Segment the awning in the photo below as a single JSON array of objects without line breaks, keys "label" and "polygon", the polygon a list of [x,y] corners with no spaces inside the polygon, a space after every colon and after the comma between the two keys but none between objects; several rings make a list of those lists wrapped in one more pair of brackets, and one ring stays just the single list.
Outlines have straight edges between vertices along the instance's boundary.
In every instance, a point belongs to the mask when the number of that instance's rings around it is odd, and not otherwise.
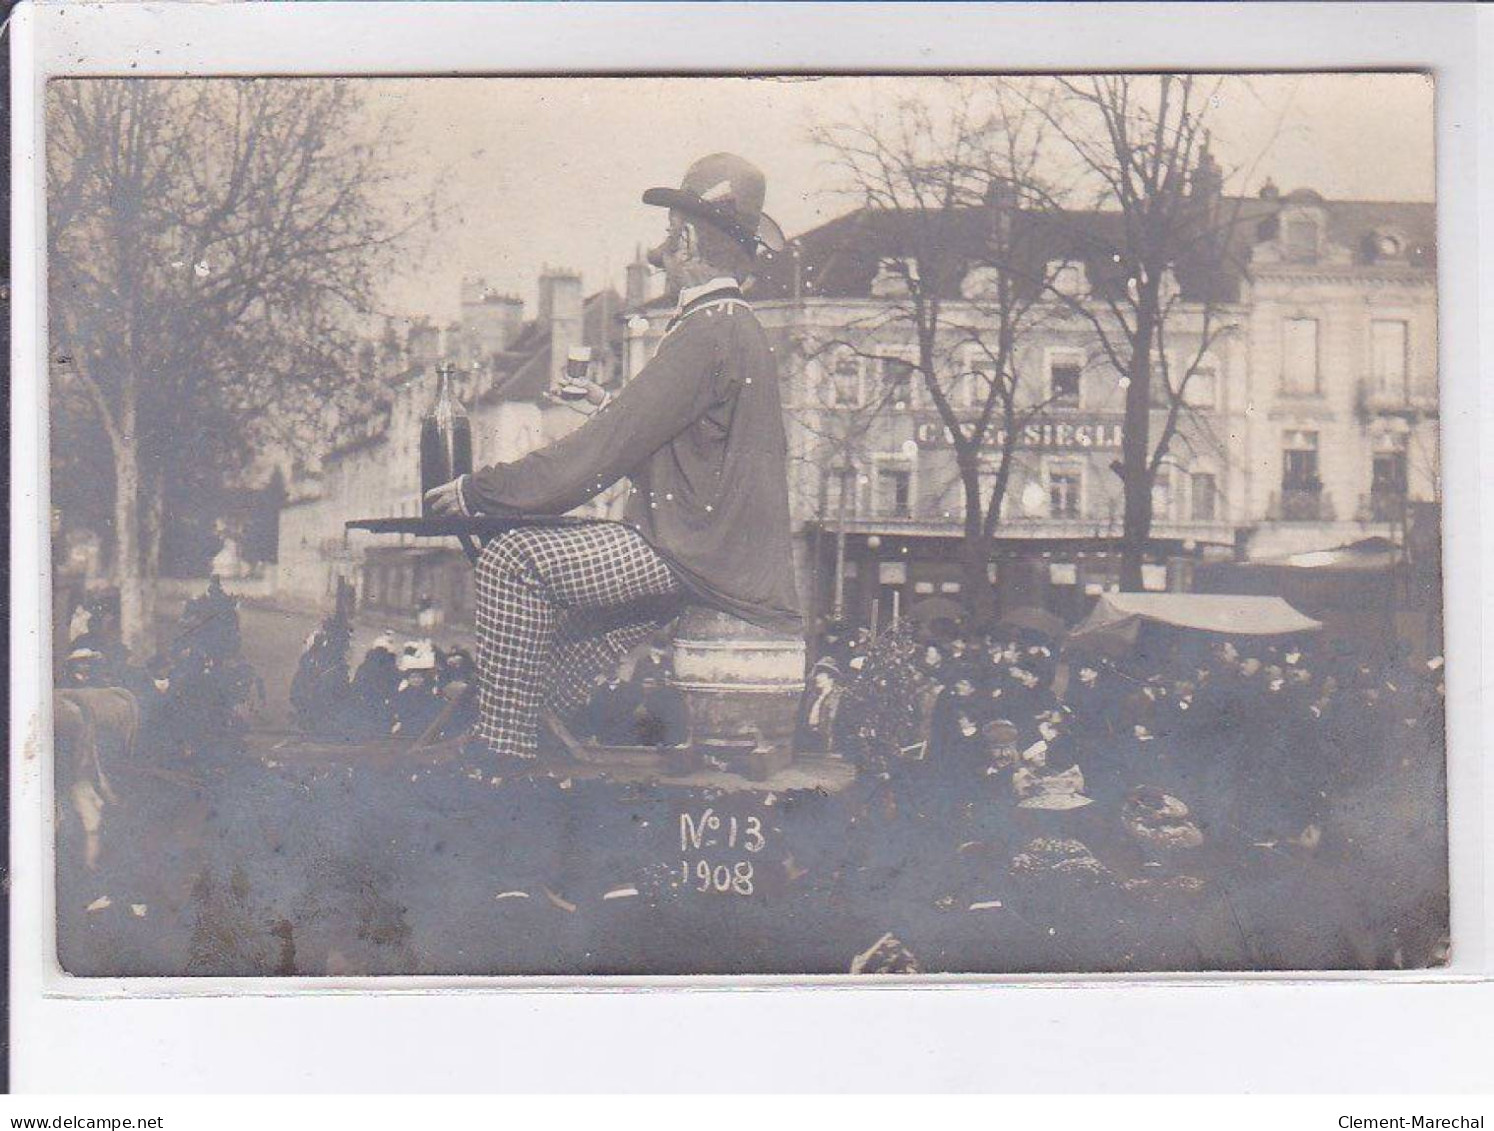
[{"label": "awning", "polygon": [[1189,630],[1241,636],[1276,636],[1319,631],[1322,623],[1304,615],[1280,597],[1181,593],[1114,593],[1103,594],[1088,618],[1071,632],[1068,641],[1075,644],[1114,642],[1134,643],[1141,623],[1148,622]]},{"label": "awning", "polygon": [[1048,610],[1029,606],[1025,606],[1010,610],[1001,617],[999,627],[1017,630],[1025,630],[1045,637],[1052,642],[1062,640],[1067,631],[1067,626],[1063,620]]},{"label": "awning", "polygon": [[1401,553],[1395,543],[1383,538],[1371,538],[1329,549],[1303,552],[1277,558],[1264,559],[1248,565],[1285,567],[1292,569],[1372,571],[1393,569],[1398,563]]}]

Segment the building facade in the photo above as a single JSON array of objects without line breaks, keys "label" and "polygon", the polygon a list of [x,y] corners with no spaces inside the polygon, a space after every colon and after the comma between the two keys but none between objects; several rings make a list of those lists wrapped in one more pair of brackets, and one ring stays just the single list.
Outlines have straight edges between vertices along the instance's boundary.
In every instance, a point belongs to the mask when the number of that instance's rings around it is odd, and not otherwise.
[{"label": "building facade", "polygon": [[[1224,199],[1214,179],[1198,200],[1224,237],[1165,278],[1166,332],[1153,381],[1150,441],[1172,434],[1152,487],[1152,543],[1143,578],[1148,589],[1187,587],[1197,562],[1282,561],[1371,539],[1404,544],[1409,513],[1439,499],[1434,208],[1431,204],[1328,201],[1310,190]],[[916,614],[923,602],[962,602],[965,497],[946,420],[926,383],[912,333],[884,313],[906,297],[895,259],[897,217],[858,210],[803,234],[766,263],[747,290],[780,358],[798,577],[808,612],[871,621]],[[580,424],[582,415],[550,398],[571,345],[592,345],[598,380],[613,385],[636,376],[657,348],[673,309],[640,257],[628,267],[625,293],[584,294],[573,273],[545,272],[536,316],[475,280],[464,282],[461,320],[441,333],[425,325],[380,348],[387,394],[342,425],[318,473],[295,481],[281,521],[281,590],[321,604],[340,575],[354,578],[366,607],[408,612],[428,596],[455,619],[470,612],[470,569],[453,548],[344,532],[349,517],[418,514],[418,430],[441,359],[459,365],[458,394],[472,414],[476,463],[512,459]],[[1036,304],[1014,346],[1019,433],[986,566],[1000,609],[1041,606],[1072,622],[1119,579],[1125,379],[1104,342],[1119,257],[1114,213],[1009,218],[1056,295]],[[989,384],[987,267],[949,281],[944,334],[933,345],[935,381],[962,429],[979,416]],[[987,499],[1008,439],[998,420],[982,436],[979,483]],[[975,240],[1008,204],[996,198],[957,217],[951,240]],[[591,505],[595,514],[616,513],[616,492]]]},{"label": "building facade", "polygon": [[[1434,212],[1431,204],[1330,202],[1308,189],[1283,196],[1268,184],[1256,198],[1201,200],[1223,238],[1212,262],[1182,263],[1163,288],[1169,307],[1149,423],[1151,443],[1175,426],[1152,486],[1152,541],[1143,583],[1153,589],[1188,587],[1193,563],[1208,560],[1268,561],[1378,538],[1403,543],[1409,509],[1438,499]],[[790,490],[801,591],[811,613],[872,621],[911,613],[924,601],[961,602],[965,493],[944,417],[933,402],[908,321],[889,315],[903,299],[885,216],[859,211],[804,234],[754,280],[748,292],[779,353],[791,455]],[[1039,605],[1071,621],[1083,616],[1099,593],[1118,586],[1124,491],[1119,473],[1126,383],[1095,326],[1106,318],[1106,271],[1117,260],[1113,213],[1066,216],[1063,229],[1033,237],[1039,264],[1063,295],[1036,313],[1015,345],[1020,431],[986,569],[1001,608]],[[982,372],[991,315],[976,266],[946,298],[947,340],[935,344],[935,380],[967,433],[990,386]],[[625,353],[629,377],[652,355],[670,310],[656,300],[635,309]],[[988,499],[1006,436],[995,422],[984,432],[980,488]],[[951,239],[967,239],[987,218],[959,218]]]},{"label": "building facade", "polygon": [[[479,278],[462,282],[461,319],[442,331],[423,323],[410,326],[402,339],[393,331],[363,359],[362,387],[378,390],[371,403],[334,424],[333,441],[315,469],[294,477],[280,519],[280,550],[277,583],[281,598],[318,606],[330,603],[339,577],[353,582],[361,608],[408,615],[429,601],[450,618],[468,617],[472,609],[472,570],[460,551],[441,542],[347,530],[346,523],[354,518],[420,515],[419,432],[422,418],[434,400],[437,365],[454,366],[454,393],[471,415],[474,466],[512,460],[567,433],[585,420],[579,409],[548,395],[558,384],[572,346],[592,347],[592,378],[604,386],[615,385],[623,373],[621,296],[609,288],[583,298],[582,279],[572,271],[548,270],[541,276],[537,317],[525,321],[520,299],[492,292]],[[614,491],[588,504],[588,512],[608,517],[618,505]]]},{"label": "building facade", "polygon": [[1432,206],[1328,201],[1309,189],[1265,201],[1276,206],[1259,223],[1249,262],[1246,303],[1248,312],[1247,425],[1240,453],[1248,468],[1243,516],[1251,558],[1267,558],[1329,548],[1374,535],[1402,542],[1410,505],[1440,500],[1434,225]]}]

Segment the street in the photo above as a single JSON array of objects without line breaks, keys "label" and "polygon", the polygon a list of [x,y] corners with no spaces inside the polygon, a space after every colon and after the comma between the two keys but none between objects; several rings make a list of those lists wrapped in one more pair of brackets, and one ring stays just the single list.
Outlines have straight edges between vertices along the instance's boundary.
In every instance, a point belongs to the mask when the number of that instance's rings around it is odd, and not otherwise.
[{"label": "street", "polygon": [[[290,688],[308,637],[322,620],[322,614],[256,600],[239,602],[243,655],[263,680],[265,697],[250,704],[249,717],[254,730],[283,731],[291,725]],[[465,626],[445,626],[430,633],[419,629],[408,619],[389,618],[379,619],[365,615],[355,619],[353,640],[348,653],[353,670],[380,632],[391,629],[399,639],[432,638],[442,649],[457,646],[472,647],[471,631]],[[159,639],[168,640],[177,632],[181,605],[164,603],[158,608],[157,629]]]}]

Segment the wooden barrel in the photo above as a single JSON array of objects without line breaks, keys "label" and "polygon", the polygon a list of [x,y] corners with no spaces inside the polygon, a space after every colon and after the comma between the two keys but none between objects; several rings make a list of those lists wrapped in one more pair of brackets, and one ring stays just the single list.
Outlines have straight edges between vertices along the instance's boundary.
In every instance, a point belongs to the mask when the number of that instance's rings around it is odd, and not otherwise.
[{"label": "wooden barrel", "polygon": [[692,747],[708,750],[712,747],[738,749],[752,742],[763,753],[769,748],[787,755],[791,750],[800,698],[804,687],[805,643],[802,637],[771,632],[720,611],[692,606],[681,616],[674,636],[671,684],[682,693],[688,710]]}]

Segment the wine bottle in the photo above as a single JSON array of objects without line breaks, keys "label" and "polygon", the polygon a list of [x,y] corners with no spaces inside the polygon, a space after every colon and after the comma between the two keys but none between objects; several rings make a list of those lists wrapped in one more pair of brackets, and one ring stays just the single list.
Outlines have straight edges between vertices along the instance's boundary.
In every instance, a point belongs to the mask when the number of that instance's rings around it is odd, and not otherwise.
[{"label": "wine bottle", "polygon": [[422,497],[433,488],[472,471],[472,442],[470,417],[452,393],[452,366],[438,365],[436,370],[437,386],[435,399],[422,420],[420,439],[420,477]]}]

